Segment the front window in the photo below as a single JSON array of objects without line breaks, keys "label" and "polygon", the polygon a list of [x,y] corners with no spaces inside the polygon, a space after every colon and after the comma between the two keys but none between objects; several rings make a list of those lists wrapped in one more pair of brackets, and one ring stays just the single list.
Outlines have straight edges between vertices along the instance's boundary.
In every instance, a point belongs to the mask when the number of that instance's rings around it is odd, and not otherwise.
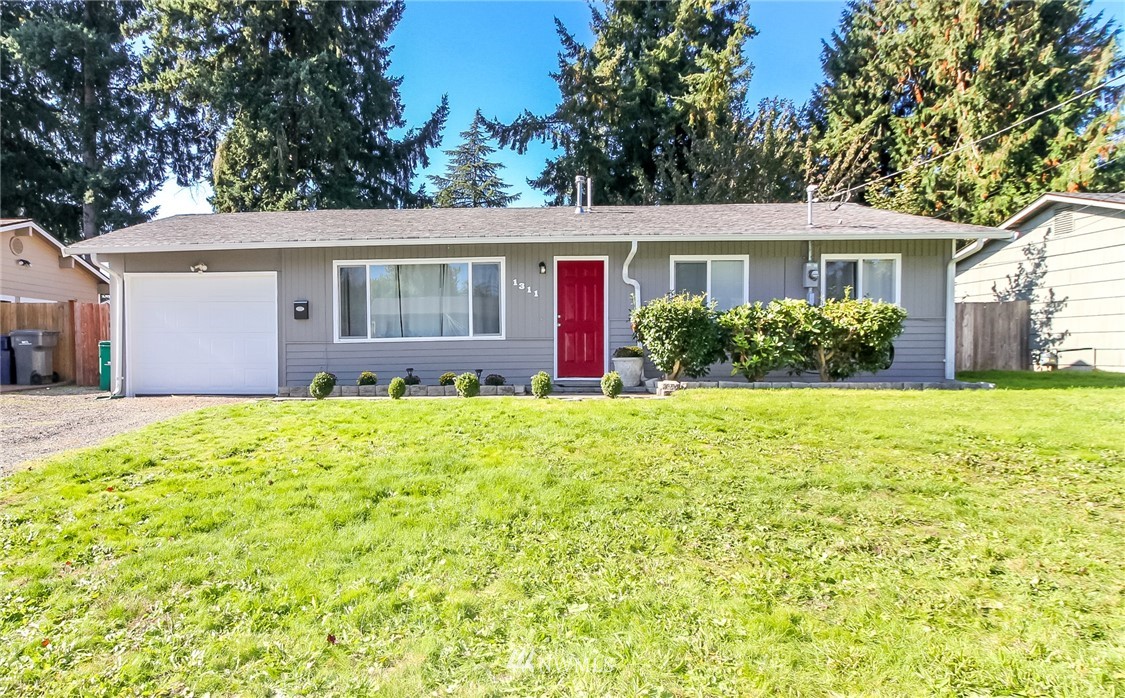
[{"label": "front window", "polygon": [[342,263],[337,266],[339,338],[344,340],[497,337],[502,336],[501,297],[501,262],[497,260],[451,260],[437,261]]},{"label": "front window", "polygon": [[900,259],[898,255],[883,255],[881,256],[825,256],[822,262],[823,298],[841,300],[846,297],[881,301],[899,304],[899,271]]},{"label": "front window", "polygon": [[748,257],[738,256],[736,257],[672,257],[672,290],[677,293],[687,292],[693,295],[704,295],[711,301],[716,302],[718,308],[723,310],[747,303],[747,279]]}]

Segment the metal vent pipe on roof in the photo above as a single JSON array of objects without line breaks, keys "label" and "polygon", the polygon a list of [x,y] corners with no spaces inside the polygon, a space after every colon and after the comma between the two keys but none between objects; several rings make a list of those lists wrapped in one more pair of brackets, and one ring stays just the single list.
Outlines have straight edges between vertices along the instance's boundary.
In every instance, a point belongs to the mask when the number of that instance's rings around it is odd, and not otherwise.
[{"label": "metal vent pipe on roof", "polygon": [[590,211],[593,207],[593,184],[594,178],[591,176],[586,176],[586,192],[587,210]]},{"label": "metal vent pipe on roof", "polygon": [[575,200],[576,207],[575,214],[583,214],[583,189],[586,179],[583,175],[577,175],[575,178],[576,193]]},{"label": "metal vent pipe on roof", "polygon": [[814,227],[813,220],[813,206],[815,193],[818,189],[818,185],[810,185],[806,187],[807,197],[807,226],[810,228]]}]

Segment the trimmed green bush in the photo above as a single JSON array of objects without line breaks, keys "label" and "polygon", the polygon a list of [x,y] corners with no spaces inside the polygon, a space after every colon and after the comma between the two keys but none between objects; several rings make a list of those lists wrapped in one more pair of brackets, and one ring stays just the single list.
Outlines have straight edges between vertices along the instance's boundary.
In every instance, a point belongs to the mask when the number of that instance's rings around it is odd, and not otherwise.
[{"label": "trimmed green bush", "polygon": [[446,372],[440,375],[438,381],[439,386],[448,386],[453,385],[458,375],[453,372]]},{"label": "trimmed green bush", "polygon": [[337,379],[334,374],[327,372],[319,372],[314,377],[309,387],[309,392],[311,396],[318,400],[324,399],[330,395],[336,386]]},{"label": "trimmed green bush", "polygon": [[406,385],[418,385],[422,382],[420,377],[412,374],[407,376],[403,380]]},{"label": "trimmed green bush", "polygon": [[738,306],[721,314],[717,320],[727,340],[727,350],[733,366],[732,375],[739,374],[752,382],[761,380],[769,372],[803,364],[804,359],[802,351],[804,343],[799,340],[800,317],[803,311],[795,304],[803,304],[806,309],[811,307],[804,301],[775,300],[764,306],[759,302]]},{"label": "trimmed green bush", "polygon": [[817,371],[822,381],[833,381],[847,378],[862,372],[875,372],[889,368],[893,358],[893,342],[903,331],[906,312],[898,305],[867,299],[858,300],[850,299],[838,300],[828,299],[818,310],[818,322],[814,323],[810,339],[806,365]]},{"label": "trimmed green bush", "polygon": [[388,395],[393,399],[399,399],[403,397],[406,392],[406,383],[404,379],[400,377],[395,377],[390,382],[388,386]]},{"label": "trimmed green bush", "polygon": [[734,371],[752,381],[759,380],[768,372],[785,368],[794,373],[815,372],[823,382],[841,380],[862,372],[876,372],[888,368],[893,358],[893,341],[901,334],[906,314],[902,308],[888,303],[847,298],[843,300],[828,299],[820,306],[811,306],[805,300],[788,299],[774,300],[764,307],[759,303],[733,308],[720,316],[719,323],[727,340]]},{"label": "trimmed green bush", "polygon": [[632,345],[634,346],[625,346],[617,348],[613,353],[613,358],[643,358],[643,349],[639,346]]},{"label": "trimmed green bush", "polygon": [[357,385],[362,386],[370,385],[371,386],[377,385],[377,374],[369,371],[364,371],[358,376]]},{"label": "trimmed green bush", "polygon": [[480,383],[478,377],[473,372],[466,372],[457,377],[454,384],[458,393],[461,397],[468,398],[474,397],[478,395],[480,391]]},{"label": "trimmed green bush", "polygon": [[699,377],[707,374],[711,365],[727,358],[724,349],[726,342],[721,328],[717,322],[713,303],[707,303],[704,297],[685,293],[677,295],[671,294],[655,299],[632,312],[633,334],[647,349],[650,359],[665,375],[668,380],[678,380],[680,376]]},{"label": "trimmed green bush", "polygon": [[506,385],[506,378],[499,374],[490,374],[484,378],[484,385],[495,386],[501,386]]},{"label": "trimmed green bush", "polygon": [[550,375],[542,371],[531,377],[531,390],[534,397],[539,398],[546,398],[553,390],[553,384]]},{"label": "trimmed green bush", "polygon": [[613,399],[620,395],[624,387],[623,382],[619,374],[615,370],[605,374],[601,380],[601,390],[606,397]]}]

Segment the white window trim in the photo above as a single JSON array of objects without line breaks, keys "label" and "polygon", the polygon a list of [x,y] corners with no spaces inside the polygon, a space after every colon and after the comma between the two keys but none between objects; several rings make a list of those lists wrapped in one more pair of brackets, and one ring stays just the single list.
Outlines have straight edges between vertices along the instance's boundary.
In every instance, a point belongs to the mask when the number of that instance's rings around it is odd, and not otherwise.
[{"label": "white window trim", "polygon": [[[504,340],[506,331],[506,306],[505,257],[461,257],[455,258],[435,257],[425,258],[366,260],[362,259],[333,261],[332,285],[333,289],[333,327],[334,343],[406,343],[460,341],[491,341]],[[340,324],[339,271],[341,267],[353,267],[377,265],[456,264],[468,263],[469,300],[469,316],[470,334],[466,336],[434,337],[345,338],[340,336]],[[473,335],[472,278],[472,263],[493,263],[499,265],[500,295],[500,335]],[[370,334],[370,270],[365,273],[365,296],[367,308],[367,329]]]},{"label": "white window trim", "polygon": [[673,293],[677,292],[676,275],[676,262],[707,262],[707,284],[706,295],[709,302],[711,299],[712,261],[743,261],[743,280],[742,289],[743,293],[742,304],[749,303],[749,274],[750,268],[749,255],[671,255],[669,265],[669,290]]},{"label": "white window trim", "polygon": [[902,253],[858,254],[833,253],[831,254],[822,254],[820,264],[820,292],[821,304],[826,298],[826,261],[853,261],[857,263],[856,272],[856,287],[853,291],[856,299],[862,299],[863,279],[863,261],[870,260],[893,260],[895,264],[894,290],[895,296],[894,305],[902,306],[901,284],[902,268]]}]

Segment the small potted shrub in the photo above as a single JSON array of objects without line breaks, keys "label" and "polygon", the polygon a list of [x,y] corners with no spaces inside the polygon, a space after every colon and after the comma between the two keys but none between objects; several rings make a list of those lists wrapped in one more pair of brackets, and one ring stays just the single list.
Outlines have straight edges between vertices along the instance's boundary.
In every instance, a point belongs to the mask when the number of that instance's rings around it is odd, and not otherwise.
[{"label": "small potted shrub", "polygon": [[414,368],[407,368],[407,376],[403,379],[405,384],[409,386],[417,385],[421,384],[421,378],[413,374]]},{"label": "small potted shrub", "polygon": [[388,388],[388,396],[396,400],[402,398],[406,392],[406,383],[404,379],[400,377],[395,377],[390,382]]},{"label": "small potted shrub", "polygon": [[531,391],[535,398],[545,398],[553,391],[553,384],[550,375],[545,372],[541,371],[531,377]]},{"label": "small potted shrub", "polygon": [[638,346],[624,346],[616,349],[612,357],[614,372],[618,374],[624,386],[632,387],[641,384],[643,380],[643,350]]},{"label": "small potted shrub", "polygon": [[480,391],[480,383],[478,377],[473,373],[466,372],[457,377],[454,384],[458,393],[462,397],[469,398],[477,396]]},{"label": "small potted shrub", "polygon": [[506,385],[506,379],[504,376],[497,374],[490,374],[484,378],[484,384],[490,386],[501,386]]},{"label": "small potted shrub", "polygon": [[616,371],[612,371],[605,374],[601,380],[601,388],[604,395],[610,399],[614,399],[622,392],[624,385],[621,377]]},{"label": "small potted shrub", "polygon": [[359,376],[357,382],[357,386],[373,386],[377,385],[377,374],[370,371],[364,371]]},{"label": "small potted shrub", "polygon": [[330,395],[336,386],[337,379],[334,374],[327,372],[320,372],[316,374],[309,387],[309,394],[313,397],[318,400],[324,399]]},{"label": "small potted shrub", "polygon": [[440,375],[438,382],[439,386],[449,386],[454,385],[457,376],[454,372],[446,372]]}]

